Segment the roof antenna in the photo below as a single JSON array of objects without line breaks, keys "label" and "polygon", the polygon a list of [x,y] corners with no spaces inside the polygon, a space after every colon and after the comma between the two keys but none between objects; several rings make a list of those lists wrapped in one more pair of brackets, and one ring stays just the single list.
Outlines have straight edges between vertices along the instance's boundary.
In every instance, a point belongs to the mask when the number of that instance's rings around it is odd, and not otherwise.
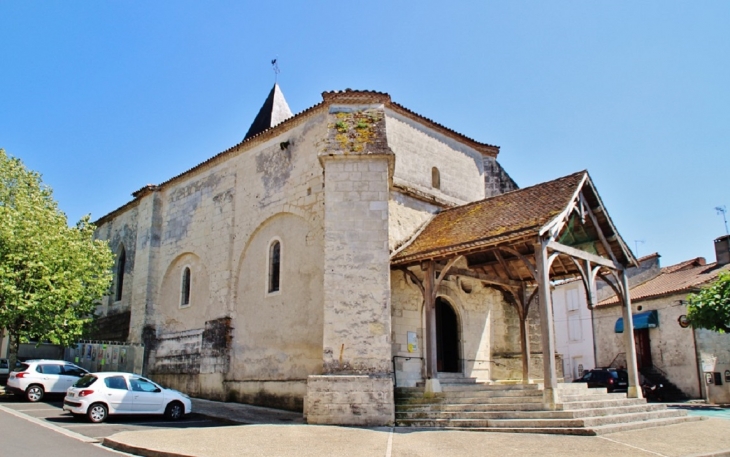
[{"label": "roof antenna", "polygon": [[275,85],[278,81],[278,76],[280,72],[277,61],[278,59],[278,57],[271,60],[272,70],[274,71],[275,75]]},{"label": "roof antenna", "polygon": [[645,240],[634,240],[635,244],[635,254],[637,258],[639,257],[638,252],[638,247],[639,243],[644,244],[645,242]]},{"label": "roof antenna", "polygon": [[714,208],[716,210],[717,214],[718,215],[722,214],[725,226],[726,231],[726,235],[730,235],[730,231],[728,231],[728,226],[726,214],[727,213],[727,209],[725,205],[721,206],[718,206]]}]

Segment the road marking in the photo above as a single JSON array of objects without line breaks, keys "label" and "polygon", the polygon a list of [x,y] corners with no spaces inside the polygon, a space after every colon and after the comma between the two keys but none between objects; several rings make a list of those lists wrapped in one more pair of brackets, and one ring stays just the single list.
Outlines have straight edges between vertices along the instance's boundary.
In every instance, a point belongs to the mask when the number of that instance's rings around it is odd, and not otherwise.
[{"label": "road marking", "polygon": [[392,453],[392,448],[393,434],[394,428],[390,427],[388,439],[387,444],[385,457],[391,457]]},{"label": "road marking", "polygon": [[19,412],[27,412],[46,411],[54,411],[61,412],[63,411],[59,408],[47,408],[39,409],[41,408],[35,409],[12,409]]},{"label": "road marking", "polygon": [[32,417],[1,405],[0,406],[0,410],[15,416],[57,432],[86,443],[99,443],[98,439],[88,437],[55,425],[40,419]]},{"label": "road marking", "polygon": [[662,454],[642,448],[611,439],[603,436],[599,436],[597,437],[611,442],[629,447],[645,452],[656,455],[662,457],[669,457],[664,454]]}]

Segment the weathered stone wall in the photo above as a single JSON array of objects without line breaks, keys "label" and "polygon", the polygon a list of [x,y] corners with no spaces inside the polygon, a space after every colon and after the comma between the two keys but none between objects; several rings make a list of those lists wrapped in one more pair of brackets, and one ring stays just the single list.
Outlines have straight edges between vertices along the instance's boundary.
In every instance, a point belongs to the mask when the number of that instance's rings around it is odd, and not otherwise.
[{"label": "weathered stone wall", "polygon": [[490,197],[502,194],[519,188],[517,185],[497,161],[496,158],[485,156],[484,159],[484,175],[485,197]]},{"label": "weathered stone wall", "polygon": [[[522,370],[519,322],[519,316],[514,306],[503,300],[493,311],[492,318],[494,325],[492,336],[493,380],[522,380]],[[539,305],[537,299],[534,299],[529,308],[527,323],[528,331],[530,356],[529,377],[535,381],[543,378],[542,350]],[[556,368],[558,377],[563,377],[562,355],[556,354]]]},{"label": "weathered stone wall", "polygon": [[[102,298],[101,303],[97,310],[97,314],[101,316],[130,311],[135,267],[135,259],[137,239],[138,211],[137,204],[96,228],[95,238],[107,240],[112,251],[115,255],[115,271],[120,253],[123,247],[125,254],[125,268],[121,300],[116,301],[114,293]],[[117,280],[116,275],[111,286],[110,291],[116,291]]]},{"label": "weathered stone wall", "polygon": [[411,239],[418,230],[427,224],[427,223],[440,208],[435,205],[418,200],[401,192],[391,191],[388,203],[389,241],[389,248],[391,252],[398,248]]},{"label": "weathered stone wall", "polygon": [[[683,328],[678,325],[679,316],[686,313],[686,306],[679,303],[686,298],[683,294],[669,297],[642,301],[632,304],[634,314],[652,310],[658,310],[659,323],[658,327],[648,329],[651,347],[652,363],[667,374],[667,378],[691,398],[700,398],[700,394],[694,339],[691,328]],[[618,318],[622,317],[622,306],[617,305],[607,307],[603,306],[594,309],[594,328],[597,357],[596,365],[603,367],[609,366],[617,355],[626,352],[623,333],[615,333],[615,324]],[[726,347],[726,352],[730,347]]]},{"label": "weathered stone wall", "polygon": [[[452,203],[460,204],[484,198],[483,158],[482,154],[456,141],[411,120],[391,111],[386,111],[387,138],[389,146],[396,156],[393,180],[394,184],[411,188],[418,192]],[[440,190],[432,186],[432,167],[438,168],[440,175]]]},{"label": "weathered stone wall", "polygon": [[[700,362],[700,367],[703,372],[703,377],[702,382],[705,382],[705,396],[711,403],[722,404],[726,404],[730,403],[730,381],[727,377],[730,373],[730,334],[722,334],[704,329],[696,329],[695,335]],[[711,369],[710,373],[720,373],[722,384],[706,384],[704,377],[706,376],[705,369]]]},{"label": "weathered stone wall", "polygon": [[[470,278],[447,276],[438,289],[437,296],[449,302],[456,313],[460,328],[460,365],[465,376],[477,378],[480,382],[514,380],[522,380],[521,350],[519,340],[519,319],[514,308],[504,300],[502,293],[496,289],[484,285],[479,281]],[[400,270],[394,270],[391,277],[393,310],[393,355],[397,356],[395,362],[396,378],[399,386],[414,386],[423,379],[423,361],[426,351],[424,339],[425,325],[422,295],[417,285]],[[541,346],[537,306],[533,304],[529,315],[530,337],[532,356],[531,375],[534,380],[542,377]],[[408,352],[407,332],[415,332],[418,339],[418,351]],[[417,278],[422,279],[422,274],[418,268],[413,268]]]},{"label": "weathered stone wall", "polygon": [[[126,281],[122,303],[105,304],[103,311],[121,309],[131,310],[130,341],[145,341],[149,351],[148,372],[165,383],[210,398],[241,398],[272,405],[301,409],[306,375],[321,372],[322,328],[323,175],[316,153],[326,128],[324,116],[315,117],[248,151],[230,154],[225,163],[205,165],[184,178],[167,184],[160,190],[153,187],[102,224],[96,234],[103,240],[126,240],[127,268],[135,273]],[[275,236],[282,242],[281,292],[266,295],[268,242]],[[204,335],[207,322],[230,318],[233,338],[229,348],[219,348],[215,342],[206,347]],[[189,306],[181,306],[182,270],[191,268],[191,297]],[[271,378],[276,387],[265,384]]]},{"label": "weathered stone wall", "polygon": [[340,375],[336,376],[310,376],[307,385],[307,400],[306,413],[308,424],[342,424],[366,426],[393,425],[394,419],[394,402],[392,381],[390,377],[375,377],[363,375]]}]

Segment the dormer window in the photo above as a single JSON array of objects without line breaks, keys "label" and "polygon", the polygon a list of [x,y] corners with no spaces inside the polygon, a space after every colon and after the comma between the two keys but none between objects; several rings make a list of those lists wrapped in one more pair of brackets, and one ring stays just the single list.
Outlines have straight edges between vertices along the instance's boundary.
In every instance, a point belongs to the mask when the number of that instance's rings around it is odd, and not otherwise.
[{"label": "dormer window", "polygon": [[432,188],[436,189],[440,189],[441,183],[440,176],[440,172],[438,168],[433,166],[432,171]]}]

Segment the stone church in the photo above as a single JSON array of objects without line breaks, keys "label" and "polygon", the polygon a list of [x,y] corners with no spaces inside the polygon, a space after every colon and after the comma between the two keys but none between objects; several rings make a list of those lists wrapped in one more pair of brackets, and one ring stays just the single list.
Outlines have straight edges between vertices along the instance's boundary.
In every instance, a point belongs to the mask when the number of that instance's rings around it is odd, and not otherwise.
[{"label": "stone church", "polygon": [[394,418],[393,387],[425,386],[426,391],[439,392],[442,384],[454,379],[474,379],[481,383],[542,381],[546,406],[554,404],[561,363],[556,363],[550,302],[550,280],[582,276],[592,306],[596,278],[606,278],[620,292],[623,269],[637,262],[615,228],[587,172],[581,172],[521,190],[497,162],[499,147],[474,140],[394,102],[387,93],[349,90],[323,93],[321,102],[293,116],[279,87],[275,84],[242,141],[167,181],[138,189],[128,203],[97,220],[97,237],[108,241],[116,255],[115,280],[109,296],[99,305],[98,338],[145,344],[144,372],[159,382],[198,397],[304,410],[309,423],[392,425]]}]

